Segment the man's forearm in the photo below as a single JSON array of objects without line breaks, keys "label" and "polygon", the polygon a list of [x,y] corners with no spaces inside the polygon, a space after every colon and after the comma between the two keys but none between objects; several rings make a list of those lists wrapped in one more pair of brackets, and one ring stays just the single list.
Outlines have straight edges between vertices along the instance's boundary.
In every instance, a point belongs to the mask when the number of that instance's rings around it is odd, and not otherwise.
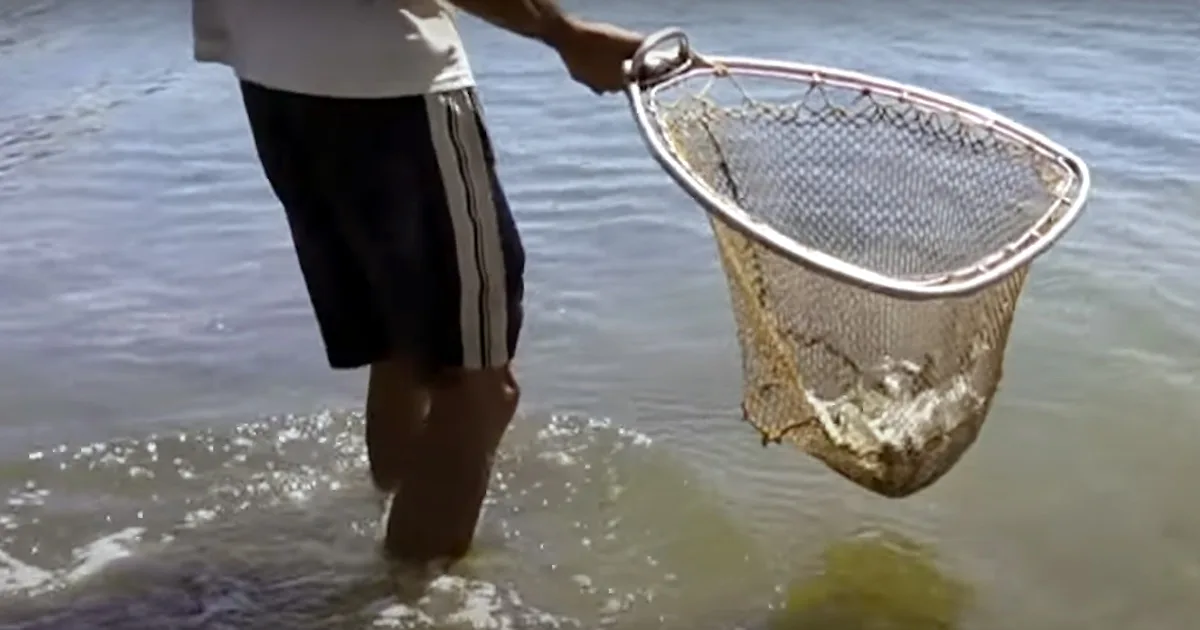
[{"label": "man's forearm", "polygon": [[494,25],[514,33],[546,43],[553,46],[573,29],[574,21],[559,8],[556,0],[449,0],[452,4]]}]

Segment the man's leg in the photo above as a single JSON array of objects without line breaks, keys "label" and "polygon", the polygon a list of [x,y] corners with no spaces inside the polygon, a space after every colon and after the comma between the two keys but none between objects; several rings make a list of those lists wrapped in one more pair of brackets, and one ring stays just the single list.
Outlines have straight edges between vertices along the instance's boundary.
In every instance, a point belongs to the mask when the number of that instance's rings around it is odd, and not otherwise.
[{"label": "man's leg", "polygon": [[409,357],[374,362],[370,367],[365,408],[365,437],[371,476],[377,490],[391,492],[398,490],[405,473],[404,468],[411,458],[410,452],[416,446],[420,432],[424,428],[430,407],[430,393],[419,365]]},{"label": "man's leg", "polygon": [[510,368],[522,324],[524,253],[517,228],[494,168],[494,158],[473,90],[431,95],[425,98],[427,143],[413,143],[412,150],[428,154],[429,180],[438,184],[425,208],[429,241],[435,249],[428,252],[436,280],[428,311],[433,319],[429,415],[388,518],[386,546],[394,556],[409,561],[456,560],[468,553],[489,483],[494,455],[519,403],[519,390]]},{"label": "man's leg", "polygon": [[[411,324],[414,318],[402,313],[398,315],[396,293],[407,289],[408,279],[420,273],[420,249],[406,245],[421,228],[417,199],[394,199],[389,191],[415,185],[417,175],[395,148],[405,141],[388,128],[404,128],[404,107],[378,101],[366,102],[292,94],[249,83],[242,83],[243,98],[258,153],[267,178],[285,210],[298,258],[331,366],[339,370],[371,365],[366,405],[366,441],[372,479],[377,488],[392,492],[400,483],[403,464],[428,411],[429,396],[413,346],[408,339],[397,341],[396,328],[406,336],[421,335]],[[380,186],[384,180],[397,182],[397,186]]]},{"label": "man's leg", "polygon": [[332,368],[371,367],[368,401],[368,449],[373,478],[381,489],[399,491],[388,516],[387,547],[403,559],[460,558],[469,547],[487,486],[492,458],[517,405],[517,391],[509,367],[521,328],[524,254],[507,202],[493,171],[493,156],[471,91],[389,99],[337,99],[289,94],[247,84],[242,86],[256,141],[268,178],[284,206]]}]

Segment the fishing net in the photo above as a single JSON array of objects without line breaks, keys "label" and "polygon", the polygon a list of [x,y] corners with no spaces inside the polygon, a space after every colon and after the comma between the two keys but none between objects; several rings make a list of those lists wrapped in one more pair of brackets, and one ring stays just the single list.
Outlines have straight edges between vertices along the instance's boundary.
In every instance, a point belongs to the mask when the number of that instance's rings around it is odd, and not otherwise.
[{"label": "fishing net", "polygon": [[[1081,209],[1089,186],[1086,165],[1051,141],[998,115],[931,92],[839,70],[740,58],[701,58],[690,51],[681,33],[668,31],[650,38],[631,64],[628,96],[652,155],[707,210],[730,295],[742,357],[744,418],[760,432],[763,443],[790,442],[859,485],[886,496],[907,496],[942,478],[976,440],[998,387],[1009,333],[1030,262],[1063,233]],[[652,68],[646,51],[670,38],[679,44],[677,54]]]}]

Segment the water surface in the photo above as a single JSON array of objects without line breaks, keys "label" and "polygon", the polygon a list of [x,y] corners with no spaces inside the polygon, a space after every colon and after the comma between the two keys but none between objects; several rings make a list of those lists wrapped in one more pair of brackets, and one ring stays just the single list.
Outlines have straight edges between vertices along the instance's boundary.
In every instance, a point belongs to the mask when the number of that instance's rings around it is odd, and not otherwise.
[{"label": "water surface", "polygon": [[933,1],[812,3],[611,2],[588,12],[647,30],[678,23],[709,51],[800,59],[872,72],[978,101],[1050,134],[1088,159],[1097,182],[1088,215],[1035,269],[1019,309],[1001,393],[980,442],[948,477],[926,492],[899,502],[871,496],[786,448],[763,449],[737,416],[739,371],[725,290],[703,216],[647,157],[619,97],[597,98],[571,83],[550,52],[469,20],[465,27],[503,171],[529,249],[529,315],[520,368],[527,392],[522,416],[505,444],[476,555],[415,600],[391,579],[374,552],[375,501],[367,489],[357,413],[363,377],[326,370],[283,220],[258,169],[233,84],[224,70],[190,62],[186,3],[143,0],[7,0],[0,12],[0,492],[8,496],[0,531],[0,628],[56,628],[667,627],[1072,629],[1189,628],[1200,611],[1200,503],[1196,503],[1200,345],[1200,213],[1200,86],[1193,78],[1200,19],[1181,3],[1059,2],[992,3],[959,10]]}]

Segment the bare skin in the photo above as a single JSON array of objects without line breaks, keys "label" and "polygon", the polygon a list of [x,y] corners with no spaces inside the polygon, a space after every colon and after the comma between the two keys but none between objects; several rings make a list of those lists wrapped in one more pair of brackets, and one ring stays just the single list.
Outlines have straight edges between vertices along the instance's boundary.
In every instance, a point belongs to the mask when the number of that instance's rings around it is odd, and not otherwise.
[{"label": "bare skin", "polygon": [[451,0],[460,8],[492,24],[516,34],[543,42],[556,51],[572,77],[597,93],[607,93],[621,90],[624,84],[623,65],[634,53],[643,40],[642,35],[611,24],[581,20],[563,12],[553,0]]},{"label": "bare skin", "polygon": [[406,451],[415,448],[429,412],[430,404],[430,392],[416,366],[406,359],[373,364],[370,369],[365,409],[366,423],[366,441],[372,481],[377,489],[388,493],[397,490],[404,475],[403,464],[412,458]]},{"label": "bare skin", "polygon": [[[433,403],[417,449],[408,463],[405,485],[397,495],[387,527],[386,546],[391,555],[413,562],[454,561],[466,555],[472,542],[490,479],[496,451],[517,407],[520,395],[514,379],[507,368],[448,375],[433,386]],[[415,519],[404,515],[421,515]]]}]

